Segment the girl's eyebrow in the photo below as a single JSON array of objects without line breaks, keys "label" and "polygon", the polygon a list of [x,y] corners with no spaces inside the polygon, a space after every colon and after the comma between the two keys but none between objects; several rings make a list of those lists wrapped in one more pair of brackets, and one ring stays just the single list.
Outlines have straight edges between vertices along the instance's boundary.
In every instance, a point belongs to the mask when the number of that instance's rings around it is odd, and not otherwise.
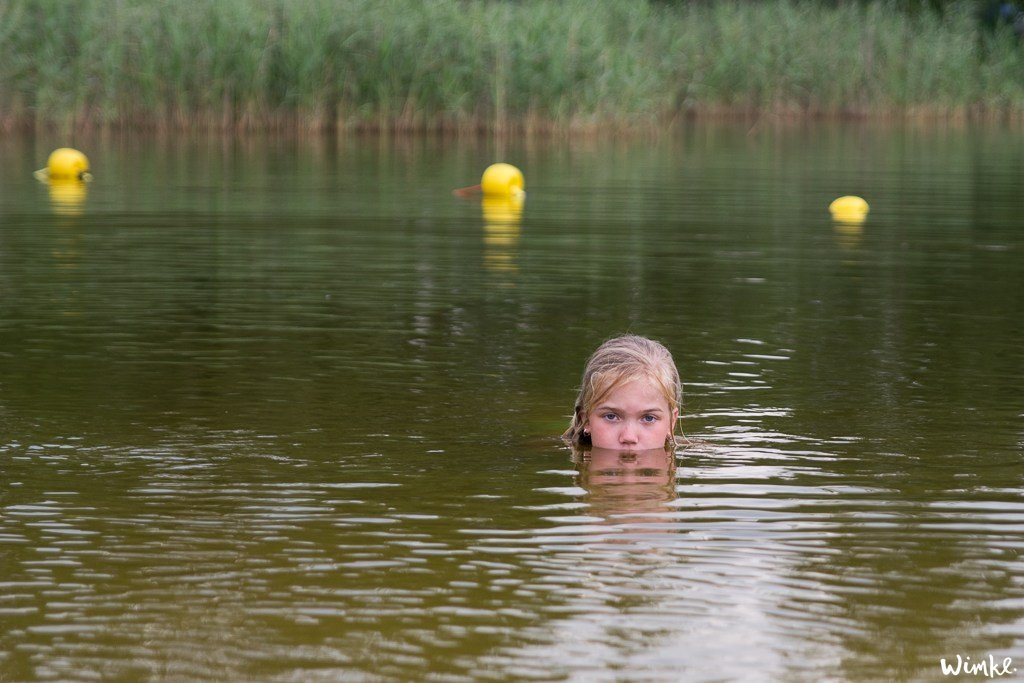
[{"label": "girl's eyebrow", "polygon": [[[605,403],[607,404],[602,404],[594,410],[606,410],[621,411],[621,409],[614,405]],[[665,411],[659,407],[651,407],[649,408],[643,409],[639,412],[648,413],[661,413]]]}]

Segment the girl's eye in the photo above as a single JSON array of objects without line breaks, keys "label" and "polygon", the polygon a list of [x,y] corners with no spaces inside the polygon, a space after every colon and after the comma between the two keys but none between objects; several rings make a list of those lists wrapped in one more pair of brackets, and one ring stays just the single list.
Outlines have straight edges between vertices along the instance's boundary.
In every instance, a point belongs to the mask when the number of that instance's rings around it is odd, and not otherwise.
[{"label": "girl's eye", "polygon": [[658,418],[654,415],[649,414],[642,417],[642,421],[646,423],[652,423],[656,422]]},{"label": "girl's eye", "polygon": [[603,415],[602,414],[602,418],[609,421],[613,421],[617,419],[617,415],[613,413],[607,413]]}]

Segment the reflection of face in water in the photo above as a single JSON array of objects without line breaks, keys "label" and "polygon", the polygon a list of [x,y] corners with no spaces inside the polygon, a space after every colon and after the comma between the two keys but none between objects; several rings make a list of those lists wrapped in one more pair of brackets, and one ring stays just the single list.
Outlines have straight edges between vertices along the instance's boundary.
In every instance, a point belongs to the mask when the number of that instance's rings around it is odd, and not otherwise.
[{"label": "reflection of face in water", "polygon": [[643,512],[665,512],[667,503],[675,498],[675,460],[674,453],[663,448],[638,451],[622,451],[613,449],[593,448],[578,455],[577,462],[581,486],[588,491],[591,505],[590,512],[600,515],[625,514]]}]

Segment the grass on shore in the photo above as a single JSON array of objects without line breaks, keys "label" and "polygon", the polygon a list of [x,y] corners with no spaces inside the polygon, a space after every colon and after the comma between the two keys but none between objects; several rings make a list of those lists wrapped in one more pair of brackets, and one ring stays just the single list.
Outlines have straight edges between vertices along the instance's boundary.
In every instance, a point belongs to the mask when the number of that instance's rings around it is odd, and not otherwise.
[{"label": "grass on shore", "polygon": [[1021,118],[1024,111],[1024,50],[1007,35],[980,36],[969,4],[940,16],[931,12],[904,13],[885,3],[839,3],[833,6],[785,0],[669,4],[636,0],[80,0],[8,0],[0,5],[0,125],[117,126],[260,128],[501,129],[653,124],[682,115],[751,112],[809,115],[962,116],[979,113]]}]

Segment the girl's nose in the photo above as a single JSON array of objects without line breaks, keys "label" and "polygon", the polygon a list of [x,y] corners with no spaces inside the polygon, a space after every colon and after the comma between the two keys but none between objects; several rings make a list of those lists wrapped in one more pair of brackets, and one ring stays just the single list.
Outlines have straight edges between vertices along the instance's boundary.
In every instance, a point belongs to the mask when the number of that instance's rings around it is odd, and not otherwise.
[{"label": "girl's nose", "polygon": [[633,444],[637,443],[637,431],[635,426],[627,423],[623,428],[619,436],[620,444]]}]

